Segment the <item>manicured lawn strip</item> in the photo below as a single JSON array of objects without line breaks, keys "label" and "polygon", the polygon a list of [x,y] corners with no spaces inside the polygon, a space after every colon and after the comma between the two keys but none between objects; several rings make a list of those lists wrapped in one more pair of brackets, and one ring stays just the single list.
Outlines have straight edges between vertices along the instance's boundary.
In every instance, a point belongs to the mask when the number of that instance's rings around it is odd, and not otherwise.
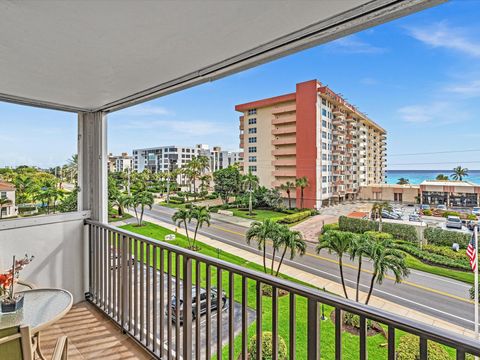
[{"label": "manicured lawn strip", "polygon": [[129,214],[126,213],[125,212],[121,218],[117,217],[113,217],[112,215],[118,215],[116,214],[108,214],[108,222],[124,221],[125,220],[132,218],[133,216]]},{"label": "manicured lawn strip", "polygon": [[474,274],[471,272],[467,272],[450,269],[437,266],[433,266],[428,264],[423,263],[423,262],[409,254],[404,252],[407,265],[409,268],[422,271],[433,274],[441,276],[468,283],[469,284],[474,284]]},{"label": "manicured lawn strip", "polygon": [[185,209],[187,204],[183,203],[184,204],[175,204],[171,203],[161,202],[160,205],[166,207],[174,209]]},{"label": "manicured lawn strip", "polygon": [[[307,332],[307,299],[296,296],[296,359],[306,359],[306,354],[308,341]],[[335,324],[329,319],[333,307],[325,306],[327,320],[321,322],[321,359],[333,359],[335,354]],[[280,336],[284,339],[288,348],[289,334],[289,296],[281,296],[278,303],[279,315],[278,331]],[[167,233],[171,235],[172,231],[154,224],[148,223],[142,227],[137,227],[133,225],[122,226],[123,229],[162,241]],[[386,339],[380,334],[368,338],[367,342],[369,358],[376,359],[386,359],[387,355]],[[344,359],[358,359],[359,337],[343,331],[342,338]],[[272,331],[272,301],[270,297],[262,296],[262,325],[263,331]],[[219,259],[251,269],[262,272],[264,267],[229,253],[221,252]],[[248,280],[247,302],[250,309],[256,309],[256,281]],[[196,242],[201,248],[199,253],[213,257],[218,257],[217,249],[201,242]],[[236,302],[241,303],[241,275],[235,274],[234,279],[234,297]],[[186,237],[178,233],[175,241],[170,241],[171,244],[183,247],[188,245]],[[228,298],[229,283],[228,273],[223,270],[222,277],[222,287]],[[241,347],[241,334],[234,337],[235,359],[240,355]],[[206,287],[206,264],[201,264],[201,286]],[[211,286],[217,286],[217,270],[211,267]],[[256,321],[248,327],[248,336],[249,340],[256,332]],[[282,278],[305,285],[310,286],[295,279],[281,274]],[[228,358],[228,343],[222,350],[223,358]],[[192,265],[193,272],[192,277],[194,284],[196,277],[195,260]],[[172,270],[175,275],[175,257],[172,253]],[[403,332],[397,330],[396,335],[397,344]],[[149,262],[153,265],[153,253]],[[455,353],[450,348],[453,360]],[[167,260],[165,256],[165,268],[167,265]]]},{"label": "manicured lawn strip", "polygon": [[253,216],[248,215],[248,210],[243,210],[232,208],[233,209],[228,209],[228,211],[232,211],[234,216],[236,216],[244,218],[253,220],[262,221],[268,219],[273,219],[277,220],[286,216],[287,214],[271,210],[253,209]]}]

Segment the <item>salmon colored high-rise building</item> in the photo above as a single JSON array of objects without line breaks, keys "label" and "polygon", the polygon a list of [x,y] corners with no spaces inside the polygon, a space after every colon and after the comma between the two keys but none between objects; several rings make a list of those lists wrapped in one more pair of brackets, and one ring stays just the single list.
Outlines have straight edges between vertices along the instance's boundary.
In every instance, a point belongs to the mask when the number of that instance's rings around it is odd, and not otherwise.
[{"label": "salmon colored high-rise building", "polygon": [[[259,177],[260,185],[275,188],[287,183],[295,183],[296,179],[304,177],[308,178],[308,185],[304,190],[304,208],[320,208],[325,205],[356,198],[360,186],[384,183],[386,162],[386,131],[333,91],[316,80],[296,84],[296,92],[238,105],[234,108],[243,114],[240,117],[240,146],[244,151],[244,160],[243,167],[245,172],[251,171]],[[296,206],[301,207],[300,187],[291,190],[292,198],[296,198]]]}]

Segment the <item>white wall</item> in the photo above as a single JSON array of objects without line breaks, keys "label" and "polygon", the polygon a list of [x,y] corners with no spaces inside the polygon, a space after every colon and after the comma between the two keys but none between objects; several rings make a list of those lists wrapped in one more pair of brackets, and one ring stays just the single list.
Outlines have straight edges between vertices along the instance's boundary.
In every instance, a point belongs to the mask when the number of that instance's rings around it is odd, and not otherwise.
[{"label": "white wall", "polygon": [[89,211],[72,213],[19,219],[5,220],[0,223],[0,271],[9,268],[12,262],[12,256],[22,257],[26,254],[35,256],[35,260],[21,272],[20,278],[32,283],[39,287],[62,288],[71,292],[74,298],[74,303],[84,300],[84,281],[88,271],[84,267],[84,231],[84,219],[90,216]]}]

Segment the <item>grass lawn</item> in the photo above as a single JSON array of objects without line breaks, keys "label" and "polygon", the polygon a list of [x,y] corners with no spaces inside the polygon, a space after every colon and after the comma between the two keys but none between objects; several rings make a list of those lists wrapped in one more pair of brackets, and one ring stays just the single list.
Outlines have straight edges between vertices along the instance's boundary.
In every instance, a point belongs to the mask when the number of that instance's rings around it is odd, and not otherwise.
[{"label": "grass lawn", "polygon": [[474,282],[474,276],[473,272],[465,271],[461,271],[442,267],[430,265],[423,262],[417,258],[409,254],[404,252],[407,265],[409,268],[426,272],[437,275],[446,277],[471,284],[475,283]]},{"label": "grass lawn", "polygon": [[271,210],[267,210],[255,209],[254,208],[252,212],[253,214],[251,217],[248,213],[248,210],[234,209],[233,207],[232,209],[228,209],[228,211],[232,211],[234,216],[237,216],[243,218],[261,221],[268,219],[275,219],[277,220],[284,217],[288,215],[288,214],[283,213]]},{"label": "grass lawn", "polygon": [[[297,330],[296,343],[296,359],[306,359],[306,353],[308,340],[307,333],[307,302],[305,298],[297,297],[296,302],[296,326]],[[321,343],[322,359],[334,359],[335,327],[329,316],[333,308],[326,306],[325,311],[327,315],[327,320],[321,322]],[[224,252],[217,253],[217,249],[201,242],[196,242],[200,248],[199,252],[212,257],[218,257],[222,260],[258,271],[263,271],[263,267],[232,254]],[[122,226],[123,229],[163,241],[165,235],[173,233],[172,231],[157,225],[148,222],[142,228],[131,225]],[[278,307],[279,311],[279,334],[288,345],[289,335],[289,296],[284,296],[279,299]],[[370,359],[386,359],[387,355],[386,340],[382,335],[376,335],[368,338],[368,351]],[[343,359],[358,359],[359,337],[345,332],[343,336]],[[272,299],[263,295],[262,302],[263,318],[262,325],[264,331],[271,331],[272,321]],[[256,282],[248,280],[248,306],[252,309],[256,309]],[[241,302],[241,276],[234,275],[234,297],[237,302]],[[178,234],[176,240],[169,243],[186,248],[188,244],[185,236]],[[222,288],[228,294],[229,284],[228,273],[222,272]],[[241,344],[241,334],[235,338],[235,358],[239,357]],[[201,285],[205,286],[206,268],[203,263],[201,269]],[[248,328],[249,338],[255,334],[256,325],[255,322]],[[211,276],[212,280],[212,286],[216,286],[217,272],[212,268]],[[228,358],[228,345],[223,347],[222,353],[224,358]],[[298,283],[302,282],[287,276],[281,275],[281,277]],[[403,334],[397,330],[396,334],[397,342]],[[193,264],[193,280],[196,280],[195,264]],[[175,257],[173,257],[172,269],[175,269]],[[450,351],[454,360],[453,352],[450,348]],[[152,264],[153,254],[150,263]]]},{"label": "grass lawn", "polygon": [[177,209],[185,209],[187,204],[175,204],[171,203],[161,202],[159,205],[170,208]]},{"label": "grass lawn", "polygon": [[118,217],[116,210],[115,212],[111,213],[109,213],[108,221],[109,223],[118,221],[122,221],[127,219],[132,218],[132,215],[128,214],[129,213],[124,213],[122,217]]}]

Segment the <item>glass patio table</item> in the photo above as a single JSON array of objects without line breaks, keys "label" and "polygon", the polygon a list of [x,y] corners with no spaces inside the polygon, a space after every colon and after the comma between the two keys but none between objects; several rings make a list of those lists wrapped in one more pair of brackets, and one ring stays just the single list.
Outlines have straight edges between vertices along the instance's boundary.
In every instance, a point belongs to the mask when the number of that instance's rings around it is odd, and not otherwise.
[{"label": "glass patio table", "polygon": [[33,345],[36,352],[41,359],[45,359],[40,348],[40,331],[54,323],[63,317],[72,307],[73,299],[71,293],[66,290],[60,289],[52,289],[47,288],[43,289],[35,289],[17,292],[17,294],[24,293],[24,303],[23,308],[15,312],[9,313],[4,313],[0,312],[0,329],[16,326],[25,325],[29,326],[33,335]]}]

